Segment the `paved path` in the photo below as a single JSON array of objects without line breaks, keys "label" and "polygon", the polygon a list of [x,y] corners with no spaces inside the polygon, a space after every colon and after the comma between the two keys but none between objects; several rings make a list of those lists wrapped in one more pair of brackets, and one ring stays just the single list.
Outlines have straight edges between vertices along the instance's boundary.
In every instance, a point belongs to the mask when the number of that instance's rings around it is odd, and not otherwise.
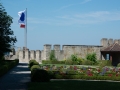
[{"label": "paved path", "polygon": [[30,72],[28,66],[28,64],[24,63],[19,63],[19,64],[7,73],[7,74],[0,78],[0,90],[27,90],[27,83],[30,82]]}]

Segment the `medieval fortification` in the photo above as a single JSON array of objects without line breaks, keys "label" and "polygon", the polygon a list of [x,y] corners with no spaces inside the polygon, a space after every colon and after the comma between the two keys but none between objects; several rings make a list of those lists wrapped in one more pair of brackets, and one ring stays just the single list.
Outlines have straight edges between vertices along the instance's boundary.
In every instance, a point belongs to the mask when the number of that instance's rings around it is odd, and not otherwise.
[{"label": "medieval fortification", "polygon": [[[105,60],[106,58],[106,57],[101,55],[101,49],[110,45],[116,42],[120,44],[120,39],[114,39],[116,40],[111,39],[103,38],[101,40],[101,45],[62,45],[62,50],[60,49],[60,45],[57,45],[59,44],[53,46],[53,51],[54,49],[56,59],[59,60],[64,60],[68,58],[73,54],[76,54],[78,57],[85,58],[85,57],[88,53],[92,53],[95,52],[97,56],[97,59],[100,60]],[[42,61],[43,60],[49,60],[49,56],[52,49],[51,50],[52,45],[48,44],[46,44],[45,43],[44,48],[43,50],[30,50],[28,49],[26,50],[23,48],[24,49],[18,48],[17,51],[12,50],[14,51],[10,53],[10,58],[13,59],[19,59],[20,62],[26,62],[26,63],[30,61],[28,60],[33,60],[33,59],[39,62],[40,64]]]}]

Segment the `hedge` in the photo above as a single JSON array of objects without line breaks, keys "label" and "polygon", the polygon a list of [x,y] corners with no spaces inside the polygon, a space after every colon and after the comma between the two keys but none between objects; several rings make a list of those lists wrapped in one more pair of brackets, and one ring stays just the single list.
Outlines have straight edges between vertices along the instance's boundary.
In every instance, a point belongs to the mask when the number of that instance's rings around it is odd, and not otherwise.
[{"label": "hedge", "polygon": [[9,70],[16,66],[19,62],[19,60],[15,59],[17,60],[7,60],[3,61],[3,62],[0,66],[0,77],[7,73]]}]

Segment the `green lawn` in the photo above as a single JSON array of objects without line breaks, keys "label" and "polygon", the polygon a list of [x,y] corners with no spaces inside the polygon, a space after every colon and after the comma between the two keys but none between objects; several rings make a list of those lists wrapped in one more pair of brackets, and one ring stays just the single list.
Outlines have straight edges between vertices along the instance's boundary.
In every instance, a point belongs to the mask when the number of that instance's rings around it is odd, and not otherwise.
[{"label": "green lawn", "polygon": [[120,82],[115,82],[101,81],[81,81],[71,80],[67,81],[67,80],[65,81],[51,81],[46,83],[44,82],[40,83],[32,82],[28,84],[28,90],[120,90]]}]

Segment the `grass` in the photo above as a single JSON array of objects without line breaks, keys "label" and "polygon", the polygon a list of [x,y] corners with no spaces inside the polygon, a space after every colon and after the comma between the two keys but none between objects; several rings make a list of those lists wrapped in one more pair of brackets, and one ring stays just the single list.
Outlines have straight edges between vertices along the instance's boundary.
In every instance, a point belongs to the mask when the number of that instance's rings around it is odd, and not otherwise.
[{"label": "grass", "polygon": [[107,89],[112,90],[120,90],[120,82],[115,82],[101,81],[85,81],[71,80],[67,80],[65,81],[57,81],[43,82],[39,83],[35,82],[32,82],[28,84],[28,90],[109,90]]}]

